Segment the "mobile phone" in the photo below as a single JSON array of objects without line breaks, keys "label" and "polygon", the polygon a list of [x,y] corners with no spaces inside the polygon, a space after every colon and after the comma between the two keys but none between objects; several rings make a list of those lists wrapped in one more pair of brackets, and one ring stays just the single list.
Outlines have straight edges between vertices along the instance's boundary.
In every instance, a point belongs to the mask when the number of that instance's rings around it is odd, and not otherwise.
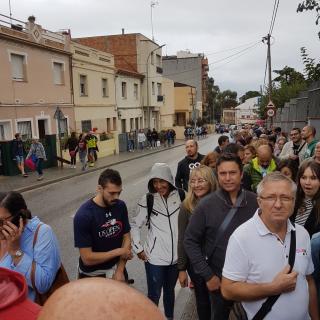
[{"label": "mobile phone", "polygon": [[21,215],[20,214],[13,216],[13,217],[10,222],[17,226],[19,228],[20,223],[20,219]]}]

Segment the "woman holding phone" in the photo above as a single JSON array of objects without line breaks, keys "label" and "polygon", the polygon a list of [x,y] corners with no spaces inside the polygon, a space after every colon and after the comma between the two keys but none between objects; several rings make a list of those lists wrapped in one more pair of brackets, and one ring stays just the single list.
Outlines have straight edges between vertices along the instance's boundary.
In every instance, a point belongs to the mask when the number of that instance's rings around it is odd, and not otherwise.
[{"label": "woman holding phone", "polygon": [[28,209],[25,201],[21,194],[17,192],[0,193],[0,267],[8,268],[22,274],[26,278],[29,289],[29,298],[35,301],[36,293],[35,288],[40,293],[44,293],[49,290],[61,265],[60,252],[57,239],[51,227],[41,222],[38,217],[32,217],[31,213]]}]

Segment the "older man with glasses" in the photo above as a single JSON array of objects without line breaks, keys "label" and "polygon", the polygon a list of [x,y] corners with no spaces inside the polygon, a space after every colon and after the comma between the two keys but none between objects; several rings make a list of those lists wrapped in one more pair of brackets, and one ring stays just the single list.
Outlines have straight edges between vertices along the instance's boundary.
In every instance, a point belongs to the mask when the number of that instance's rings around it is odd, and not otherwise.
[{"label": "older man with glasses", "polygon": [[290,141],[284,144],[283,148],[281,152],[278,157],[282,160],[290,159],[295,160],[296,160],[298,164],[303,161],[305,153],[307,148],[307,144],[302,138],[301,132],[300,128],[293,128],[290,132]]},{"label": "older man with glasses", "polygon": [[277,171],[266,176],[259,184],[257,190],[259,208],[253,217],[237,229],[231,236],[228,244],[222,279],[221,290],[224,297],[231,300],[241,302],[234,305],[231,315],[236,318],[240,314],[248,319],[259,319],[296,320],[319,319],[316,288],[312,275],[314,269],[311,256],[310,239],[308,233],[302,226],[291,223],[289,219],[294,210],[296,187],[295,183]]}]

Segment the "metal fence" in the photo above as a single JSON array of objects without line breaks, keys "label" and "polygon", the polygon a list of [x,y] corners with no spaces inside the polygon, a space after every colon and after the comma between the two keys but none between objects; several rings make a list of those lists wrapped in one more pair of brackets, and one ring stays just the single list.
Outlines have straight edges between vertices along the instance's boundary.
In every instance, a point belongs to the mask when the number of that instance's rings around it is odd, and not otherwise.
[{"label": "metal fence", "polygon": [[311,125],[315,127],[317,131],[317,138],[320,138],[320,81],[316,81],[305,91],[301,92],[297,98],[292,99],[284,105],[283,109],[278,109],[275,117],[273,122],[274,126],[277,126],[281,127],[283,132],[289,132],[292,128],[297,127],[303,128],[302,127],[307,124]]}]

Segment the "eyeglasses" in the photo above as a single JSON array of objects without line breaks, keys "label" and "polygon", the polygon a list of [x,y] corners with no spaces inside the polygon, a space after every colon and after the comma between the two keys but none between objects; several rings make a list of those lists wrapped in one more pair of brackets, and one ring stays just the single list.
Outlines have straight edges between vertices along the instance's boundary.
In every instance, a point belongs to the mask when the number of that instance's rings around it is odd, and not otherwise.
[{"label": "eyeglasses", "polygon": [[207,183],[207,180],[205,179],[200,179],[196,180],[192,179],[191,181],[190,179],[190,185],[193,186],[197,184],[199,185],[203,185]]},{"label": "eyeglasses", "polygon": [[190,163],[189,165],[189,169],[192,170],[200,166],[201,164],[198,162],[194,163]]},{"label": "eyeglasses", "polygon": [[4,224],[4,222],[8,221],[13,217],[11,216],[1,219],[0,220],[0,226],[1,228]]},{"label": "eyeglasses", "polygon": [[273,204],[279,199],[282,204],[287,204],[291,202],[295,198],[288,196],[279,196],[279,197],[274,195],[270,195],[265,197],[261,196],[259,198],[264,201],[269,202],[267,203]]}]

